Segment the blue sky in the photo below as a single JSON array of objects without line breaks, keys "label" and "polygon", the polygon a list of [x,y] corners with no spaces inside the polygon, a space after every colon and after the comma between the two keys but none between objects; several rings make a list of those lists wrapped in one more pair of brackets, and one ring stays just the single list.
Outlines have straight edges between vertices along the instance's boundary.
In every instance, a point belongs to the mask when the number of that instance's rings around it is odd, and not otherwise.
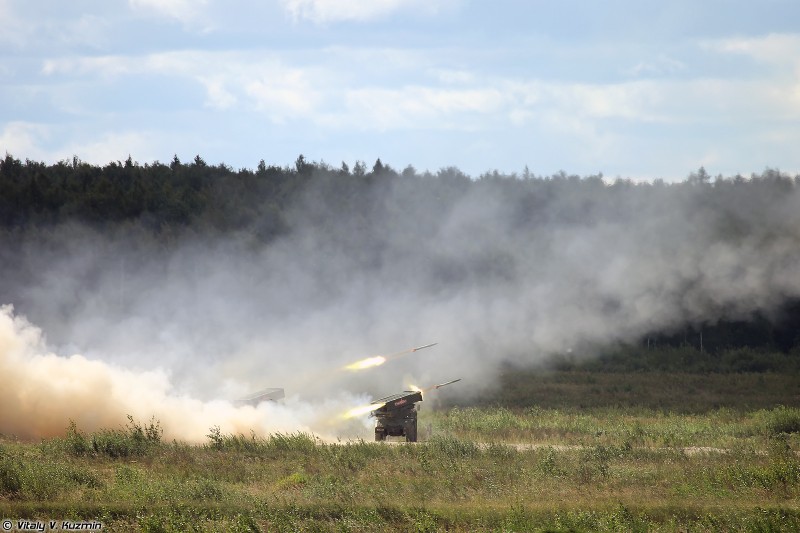
[{"label": "blue sky", "polygon": [[336,166],[362,159],[370,167],[376,158],[398,169],[436,170],[453,164],[474,177],[485,171],[521,172],[526,165],[538,176],[558,172],[679,181],[702,165],[713,175],[759,172],[768,167],[794,173],[800,171],[800,6],[796,0],[735,1],[677,1],[397,0],[0,0],[0,150],[18,158],[52,162],[76,156],[95,165],[131,158],[141,163],[202,156],[207,162],[254,169],[262,158],[269,164],[292,165],[298,154]]}]

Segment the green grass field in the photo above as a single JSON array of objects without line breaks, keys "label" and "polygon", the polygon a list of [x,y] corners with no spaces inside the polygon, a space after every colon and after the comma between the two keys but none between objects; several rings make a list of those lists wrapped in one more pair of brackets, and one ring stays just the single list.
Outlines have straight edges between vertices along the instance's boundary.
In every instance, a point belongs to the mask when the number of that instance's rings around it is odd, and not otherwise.
[{"label": "green grass field", "polygon": [[720,407],[713,401],[702,408],[675,410],[633,405],[487,406],[472,406],[420,411],[420,443],[322,442],[311,434],[281,434],[262,439],[248,435],[222,435],[210,428],[208,443],[197,445],[163,441],[157,421],[142,425],[130,419],[123,429],[84,434],[72,425],[61,438],[26,444],[7,437],[0,440],[0,513],[3,519],[95,519],[112,531],[607,531],[800,531],[800,410],[789,395],[782,406]]}]

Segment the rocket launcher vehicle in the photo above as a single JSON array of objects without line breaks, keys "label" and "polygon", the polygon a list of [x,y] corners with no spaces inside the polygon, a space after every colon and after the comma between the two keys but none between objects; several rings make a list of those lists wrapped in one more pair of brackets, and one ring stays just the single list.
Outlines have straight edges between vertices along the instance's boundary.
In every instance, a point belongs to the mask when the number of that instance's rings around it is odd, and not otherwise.
[{"label": "rocket launcher vehicle", "polygon": [[442,387],[460,381],[460,378],[448,382],[433,386],[423,390],[407,391],[376,400],[371,403],[375,406],[370,416],[376,417],[375,436],[375,441],[383,441],[389,436],[404,436],[407,442],[417,442],[417,403],[423,401],[423,392]]}]

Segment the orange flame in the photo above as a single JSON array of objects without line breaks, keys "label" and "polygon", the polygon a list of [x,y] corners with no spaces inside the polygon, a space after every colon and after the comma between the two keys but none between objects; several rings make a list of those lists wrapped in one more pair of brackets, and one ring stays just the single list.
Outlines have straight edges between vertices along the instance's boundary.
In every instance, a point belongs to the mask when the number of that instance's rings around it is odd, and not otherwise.
[{"label": "orange flame", "polygon": [[382,365],[386,362],[386,358],[382,356],[375,356],[373,357],[367,358],[345,366],[344,368],[348,370],[355,371],[362,370]]},{"label": "orange flame", "polygon": [[381,404],[373,404],[364,405],[353,408],[348,411],[341,417],[347,419],[366,414],[385,405],[385,403]]}]

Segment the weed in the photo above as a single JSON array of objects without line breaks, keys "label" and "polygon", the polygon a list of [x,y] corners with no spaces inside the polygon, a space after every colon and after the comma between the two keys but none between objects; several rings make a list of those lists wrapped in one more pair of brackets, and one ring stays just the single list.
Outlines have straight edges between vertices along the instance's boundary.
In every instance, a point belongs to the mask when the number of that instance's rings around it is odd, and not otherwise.
[{"label": "weed", "polygon": [[22,483],[20,473],[20,465],[18,461],[7,455],[0,447],[0,495],[5,495],[13,497],[18,495],[22,488]]},{"label": "weed", "polygon": [[308,476],[302,472],[295,472],[281,479],[276,484],[276,488],[280,490],[285,490],[303,487],[303,486],[307,484],[309,480]]},{"label": "weed", "polygon": [[221,430],[219,426],[212,426],[209,430],[207,437],[211,443],[211,447],[214,449],[220,450],[224,448],[225,444],[225,440],[221,434]]},{"label": "weed", "polygon": [[319,439],[309,434],[301,432],[285,434],[277,433],[264,438],[256,436],[252,431],[249,438],[241,434],[234,434],[226,435],[222,434],[218,426],[212,426],[207,434],[210,448],[217,450],[233,451],[262,454],[301,453],[315,452],[320,443]]},{"label": "weed", "polygon": [[768,435],[778,435],[784,433],[800,433],[800,409],[781,406],[769,412],[766,423],[766,430]]},{"label": "weed", "polygon": [[558,463],[557,454],[553,447],[546,447],[539,452],[539,457],[537,463],[537,468],[544,476],[555,477],[563,475],[564,471],[559,467]]},{"label": "weed", "polygon": [[85,435],[78,430],[74,420],[70,420],[65,439],[65,444],[68,452],[75,456],[82,456],[90,453],[91,447]]},{"label": "weed", "polygon": [[441,436],[437,435],[426,443],[427,448],[442,456],[452,458],[464,458],[473,457],[481,453],[481,451],[477,444],[471,441],[461,440],[455,437],[449,436]]},{"label": "weed", "polygon": [[581,453],[579,468],[579,474],[582,482],[587,483],[599,478],[604,480],[608,478],[610,474],[610,466],[613,459],[620,458],[624,456],[627,450],[619,447],[598,445],[591,448],[584,449]]},{"label": "weed", "polygon": [[[5,516],[102,516],[111,530],[171,531],[435,531],[666,531],[687,530],[774,531],[797,529],[800,513],[793,504],[800,495],[799,434],[765,430],[778,409],[743,412],[719,409],[701,414],[672,413],[644,408],[551,409],[539,408],[493,412],[488,408],[470,408],[469,414],[430,413],[433,424],[459,422],[424,443],[392,445],[360,441],[325,445],[309,434],[225,435],[212,427],[207,445],[160,444],[160,433],[131,423],[124,429],[83,434],[72,424],[67,436],[34,445],[0,442],[0,512]],[[119,449],[94,447],[104,436],[116,438]],[[136,457],[136,445],[141,445],[146,460]],[[715,445],[726,449],[703,450],[699,447]],[[514,446],[494,431],[520,443]],[[694,452],[680,446],[697,446]]]},{"label": "weed", "polygon": [[621,502],[618,508],[608,516],[606,520],[608,529],[612,531],[625,531],[633,533],[640,532],[647,532],[649,529],[647,519],[636,515]]},{"label": "weed", "polygon": [[219,501],[223,499],[223,492],[216,482],[208,479],[200,479],[187,484],[183,491],[192,500],[204,501],[202,500]]},{"label": "weed", "polygon": [[146,455],[160,445],[163,431],[158,421],[152,418],[148,425],[143,426],[136,422],[132,416],[128,415],[128,424],[122,429],[102,429],[90,435],[85,434],[78,429],[76,423],[70,420],[65,437],[42,442],[41,449],[47,455],[58,452],[62,452],[75,457],[92,456],[103,456],[115,459]]},{"label": "weed", "polygon": [[235,515],[230,528],[231,533],[260,533],[261,529],[258,525],[253,517],[249,514],[240,514]]}]

